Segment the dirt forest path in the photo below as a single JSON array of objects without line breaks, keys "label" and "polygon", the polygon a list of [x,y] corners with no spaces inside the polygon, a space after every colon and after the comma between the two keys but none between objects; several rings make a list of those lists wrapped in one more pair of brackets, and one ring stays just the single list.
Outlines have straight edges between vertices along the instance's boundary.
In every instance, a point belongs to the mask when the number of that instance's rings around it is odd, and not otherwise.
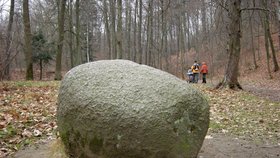
[{"label": "dirt forest path", "polygon": [[220,134],[215,134],[212,136],[207,136],[202,147],[200,152],[198,156],[198,158],[279,158],[280,156],[280,145],[257,144],[257,143],[251,141],[247,141],[242,139],[226,135]]},{"label": "dirt forest path", "polygon": [[249,83],[244,83],[243,86],[244,90],[254,94],[255,95],[272,101],[279,102],[280,102],[280,88],[279,90],[278,86],[274,87],[270,86],[266,86],[265,84],[261,85],[253,85]]},{"label": "dirt forest path", "polygon": [[[221,134],[215,134],[213,135],[207,135],[205,139],[202,147],[199,154],[198,153],[198,158],[280,158],[280,145],[272,145],[258,144],[248,141]],[[50,155],[56,154],[55,158],[64,158],[63,156],[59,156],[59,153],[52,153],[52,147],[53,141],[50,142],[38,144],[35,146],[29,147],[16,153],[16,154],[9,158],[47,158],[54,157]]]},{"label": "dirt forest path", "polygon": [[[239,81],[243,89],[244,90],[255,95],[264,99],[270,100],[276,102],[280,102],[280,79],[278,80],[261,80],[259,79],[255,80],[247,78],[241,78]],[[219,81],[215,79],[211,80],[208,81],[210,81],[210,85],[214,87],[214,86],[218,84]]]}]

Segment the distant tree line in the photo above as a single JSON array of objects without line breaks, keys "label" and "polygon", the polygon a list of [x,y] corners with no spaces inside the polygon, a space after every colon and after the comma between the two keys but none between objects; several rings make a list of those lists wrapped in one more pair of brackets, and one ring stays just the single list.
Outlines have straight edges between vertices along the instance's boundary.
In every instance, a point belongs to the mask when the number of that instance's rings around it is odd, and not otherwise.
[{"label": "distant tree line", "polygon": [[[1,22],[0,26],[1,58],[1,80],[9,80],[13,69],[20,68],[25,68],[27,81],[34,79],[34,63],[39,63],[41,79],[44,63],[54,63],[55,79],[60,80],[62,76],[62,71],[66,71],[75,66],[91,61],[103,59],[126,59],[158,68],[184,78],[186,66],[190,66],[194,60],[207,62],[213,74],[221,65],[225,71],[224,80],[218,85],[222,87],[241,88],[238,82],[239,64],[243,49],[249,49],[250,54],[245,56],[251,58],[246,61],[250,68],[257,69],[260,56],[259,40],[262,35],[265,42],[268,74],[272,77],[271,70],[278,71],[277,54],[280,43],[273,43],[271,34],[280,31],[279,12],[280,8],[279,1],[273,0],[167,0],[91,0],[87,1],[73,0],[38,0],[34,1],[30,0],[17,1],[11,0],[9,5],[9,13],[0,9]],[[4,1],[0,1],[0,6],[4,6]]]}]

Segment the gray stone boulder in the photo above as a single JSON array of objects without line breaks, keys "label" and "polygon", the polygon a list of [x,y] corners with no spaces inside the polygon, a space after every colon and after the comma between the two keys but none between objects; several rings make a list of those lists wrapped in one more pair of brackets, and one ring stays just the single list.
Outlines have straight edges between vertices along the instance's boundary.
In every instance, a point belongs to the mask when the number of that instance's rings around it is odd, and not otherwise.
[{"label": "gray stone boulder", "polygon": [[201,93],[196,90],[189,84],[172,75],[157,69],[125,60],[105,60],[84,64],[76,67],[69,71],[61,83],[58,99],[57,120],[59,132],[68,154],[73,157],[114,158],[191,158],[196,157],[201,147],[209,125],[209,107],[207,102]]}]

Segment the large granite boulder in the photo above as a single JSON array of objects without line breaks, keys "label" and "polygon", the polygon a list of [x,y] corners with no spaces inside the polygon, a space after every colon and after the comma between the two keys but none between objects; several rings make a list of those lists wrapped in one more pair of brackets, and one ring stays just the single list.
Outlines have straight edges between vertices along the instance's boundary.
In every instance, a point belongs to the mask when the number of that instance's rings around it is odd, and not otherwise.
[{"label": "large granite boulder", "polygon": [[57,119],[59,133],[70,157],[117,158],[189,158],[196,157],[201,147],[209,126],[209,107],[205,98],[189,84],[172,75],[154,68],[124,60],[105,60],[85,64],[75,67],[66,74],[64,79],[61,84],[58,100]]}]

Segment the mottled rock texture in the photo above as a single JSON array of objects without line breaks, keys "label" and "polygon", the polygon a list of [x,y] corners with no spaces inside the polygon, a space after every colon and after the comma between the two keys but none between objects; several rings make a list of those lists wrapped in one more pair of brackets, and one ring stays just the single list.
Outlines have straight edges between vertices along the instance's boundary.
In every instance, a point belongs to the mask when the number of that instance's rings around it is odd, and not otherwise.
[{"label": "mottled rock texture", "polygon": [[117,158],[189,158],[196,157],[201,147],[209,126],[209,106],[202,94],[193,88],[187,83],[170,74],[148,66],[140,65],[130,61],[124,60],[105,60],[85,64],[75,67],[66,74],[61,84],[58,100],[57,118],[58,124],[58,130],[70,157]]}]

